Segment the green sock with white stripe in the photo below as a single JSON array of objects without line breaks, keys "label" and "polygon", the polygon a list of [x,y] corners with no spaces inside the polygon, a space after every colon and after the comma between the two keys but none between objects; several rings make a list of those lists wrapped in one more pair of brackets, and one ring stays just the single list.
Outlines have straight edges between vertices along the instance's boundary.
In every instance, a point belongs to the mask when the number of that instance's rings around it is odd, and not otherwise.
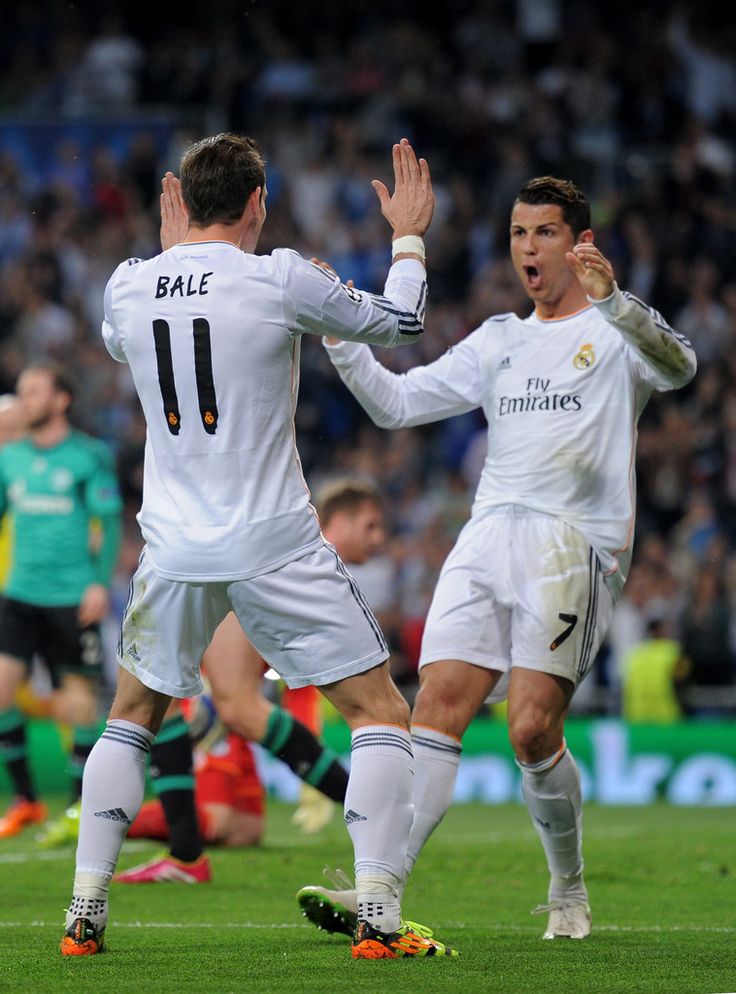
[{"label": "green sock with white stripe", "polygon": [[344,801],[347,787],[348,774],[333,752],[328,748],[304,725],[282,708],[275,706],[270,714],[266,732],[259,744],[273,755],[287,764],[297,776],[320,791],[332,800],[340,803]]},{"label": "green sock with white stripe", "polygon": [[150,775],[153,788],[162,805],[170,833],[169,847],[172,857],[184,861],[195,861],[203,853],[203,845],[197,822],[194,793],[195,782],[193,768],[192,746],[187,723],[181,715],[164,722],[151,749]]},{"label": "green sock with white stripe", "polygon": [[32,801],[37,800],[37,795],[33,787],[28,759],[25,717],[16,706],[0,712],[0,760],[4,761],[10,778],[13,784],[14,794]]}]

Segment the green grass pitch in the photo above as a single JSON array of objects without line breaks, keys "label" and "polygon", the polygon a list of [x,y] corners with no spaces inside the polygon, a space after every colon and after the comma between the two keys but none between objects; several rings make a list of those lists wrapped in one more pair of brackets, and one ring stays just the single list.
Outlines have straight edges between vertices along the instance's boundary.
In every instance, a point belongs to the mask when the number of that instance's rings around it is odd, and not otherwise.
[{"label": "green grass pitch", "polygon": [[[529,916],[530,909],[546,898],[546,872],[539,843],[522,806],[493,807],[474,805],[453,807],[424,852],[405,894],[406,916],[433,926],[438,937],[461,950],[459,960],[352,961],[347,938],[319,932],[301,918],[293,895],[303,884],[320,882],[323,862],[351,869],[350,845],[338,815],[320,836],[306,838],[290,825],[291,806],[270,802],[265,842],[259,849],[211,852],[215,878],[211,885],[113,885],[105,954],[94,958],[63,959],[57,949],[73,871],[72,850],[39,855],[30,833],[0,843],[0,992],[70,993],[224,994],[228,992],[349,994],[457,994],[498,991],[507,994],[612,994],[617,991],[656,994],[710,994],[736,990],[736,840],[733,809],[585,807],[586,872],[595,928],[589,940],[541,942],[545,918]],[[128,867],[157,851],[154,844],[127,843],[119,866]]]}]

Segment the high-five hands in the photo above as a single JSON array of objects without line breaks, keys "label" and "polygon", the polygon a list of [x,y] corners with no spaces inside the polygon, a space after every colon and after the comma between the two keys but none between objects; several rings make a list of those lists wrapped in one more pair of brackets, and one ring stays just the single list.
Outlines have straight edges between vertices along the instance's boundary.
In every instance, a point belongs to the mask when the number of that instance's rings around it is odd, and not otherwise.
[{"label": "high-five hands", "polygon": [[392,154],[395,183],[394,193],[390,194],[388,189],[382,181],[377,179],[372,181],[372,185],[378,197],[382,213],[392,227],[396,238],[406,235],[423,236],[430,224],[434,210],[435,200],[427,161],[421,157],[419,161],[407,139],[401,139],[400,143],[393,145]]}]

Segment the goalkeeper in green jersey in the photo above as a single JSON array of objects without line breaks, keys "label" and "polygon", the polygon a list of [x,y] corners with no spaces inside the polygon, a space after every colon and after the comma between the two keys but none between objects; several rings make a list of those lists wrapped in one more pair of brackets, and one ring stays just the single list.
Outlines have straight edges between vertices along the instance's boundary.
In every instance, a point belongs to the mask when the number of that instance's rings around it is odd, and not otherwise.
[{"label": "goalkeeper in green jersey", "polygon": [[102,667],[100,623],[109,611],[109,583],[117,559],[121,528],[121,502],[112,453],[103,442],[72,428],[69,418],[74,386],[65,370],[52,362],[29,365],[18,378],[17,393],[27,430],[23,438],[0,447],[0,516],[10,515],[12,530],[12,563],[0,604],[0,758],[4,760],[15,795],[9,809],[0,820],[0,838],[11,836],[46,818],[46,809],[36,795],[28,762],[25,721],[15,704],[16,692],[26,678],[35,655],[46,664],[54,688],[53,717],[72,727],[72,807],[58,824],[49,824],[46,834],[52,836],[74,817],[74,804],[80,796],[83,764],[97,736],[97,687]]}]

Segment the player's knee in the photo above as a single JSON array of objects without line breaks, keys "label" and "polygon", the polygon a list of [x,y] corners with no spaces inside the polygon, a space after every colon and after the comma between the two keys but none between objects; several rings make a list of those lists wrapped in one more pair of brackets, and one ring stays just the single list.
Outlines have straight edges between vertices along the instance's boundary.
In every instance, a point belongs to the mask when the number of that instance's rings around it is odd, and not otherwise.
[{"label": "player's knee", "polygon": [[117,690],[109,715],[110,720],[125,720],[142,726],[157,734],[171,701],[171,697],[147,687],[125,670],[120,667]]},{"label": "player's knee", "polygon": [[395,692],[365,705],[354,707],[350,718],[346,718],[353,728],[359,724],[384,724],[395,725],[409,729],[410,711],[408,704],[401,696],[397,690]]},{"label": "player's knee", "polygon": [[222,841],[222,845],[229,847],[241,847],[256,846],[260,844],[262,838],[263,820],[255,816],[240,814],[234,819],[229,831]]},{"label": "player's knee", "polygon": [[368,724],[391,724],[409,729],[410,713],[409,705],[392,682],[388,681],[381,687],[381,692],[366,698],[356,698],[346,701],[342,709],[344,718],[352,728]]},{"label": "player's knee", "polygon": [[238,708],[234,699],[226,697],[219,697],[216,702],[216,706],[217,714],[223,723],[229,728],[235,730],[238,734],[242,734],[237,720],[238,716]]},{"label": "player's knee", "polygon": [[58,721],[74,725],[91,725],[95,723],[98,717],[97,698],[94,685],[83,678],[64,680],[61,686],[54,696],[52,707],[53,717]]},{"label": "player's knee", "polygon": [[253,741],[260,741],[266,730],[268,718],[268,710],[264,703],[262,715],[261,702],[228,696],[218,696],[215,700],[218,715],[224,725],[245,739]]},{"label": "player's knee", "polygon": [[[427,725],[434,728],[452,730],[454,734],[462,734],[467,723],[465,716],[467,705],[465,690],[457,681],[444,678],[438,669],[433,675],[430,670],[422,683],[416,697],[412,719],[415,723]],[[454,731],[459,728],[459,732]]]},{"label": "player's knee", "polygon": [[540,762],[559,747],[560,732],[552,729],[552,724],[549,716],[541,712],[525,712],[510,719],[508,731],[510,742],[516,756],[521,762],[532,763]]},{"label": "player's knee", "polygon": [[5,711],[14,706],[16,697],[16,686],[13,684],[0,682],[0,711]]},{"label": "player's knee", "polygon": [[51,707],[51,715],[57,722],[74,726],[93,725],[96,719],[96,710],[94,706],[90,707],[88,702],[73,695],[65,695],[60,693],[55,695]]},{"label": "player's knee", "polygon": [[205,815],[203,821],[200,813],[200,829],[205,842],[210,845],[218,845],[225,844],[233,825],[235,811],[231,807],[220,804],[209,804],[205,803],[204,808]]},{"label": "player's knee", "polygon": [[424,709],[441,710],[445,711],[457,708],[462,701],[462,689],[451,681],[429,678],[421,685],[416,698],[416,706]]},{"label": "player's knee", "polygon": [[390,710],[392,716],[388,717],[386,723],[397,725],[408,729],[410,724],[410,717],[411,713],[409,705],[395,686],[391,683],[392,692],[389,699],[386,700],[385,705],[388,710]]},{"label": "player's knee", "polygon": [[15,658],[2,655],[0,659],[0,710],[7,710],[14,705],[17,692],[26,678],[27,673],[25,664]]},{"label": "player's knee", "polygon": [[398,690],[390,676],[388,666],[385,662],[370,670],[344,679],[334,684],[322,687],[323,693],[339,711],[351,729],[372,724],[392,724],[409,729],[410,707]]}]

